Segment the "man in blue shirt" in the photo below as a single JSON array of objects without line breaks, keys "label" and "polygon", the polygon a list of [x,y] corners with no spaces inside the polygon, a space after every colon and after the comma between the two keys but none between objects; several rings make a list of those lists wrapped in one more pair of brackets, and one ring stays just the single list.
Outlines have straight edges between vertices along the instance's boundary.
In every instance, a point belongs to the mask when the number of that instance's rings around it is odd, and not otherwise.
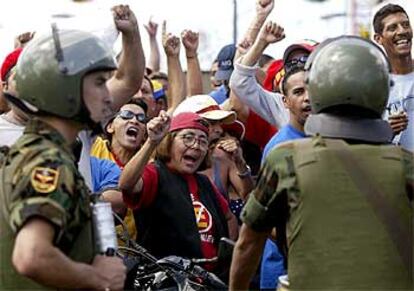
[{"label": "man in blue shirt", "polygon": [[[306,120],[311,110],[310,103],[305,86],[304,63],[299,61],[291,62],[287,61],[285,65],[285,74],[281,88],[283,96],[283,102],[285,106],[289,111],[289,123],[281,128],[270,140],[264,148],[262,159],[262,164],[270,152],[280,143],[305,137],[304,126]],[[261,289],[275,289],[277,285],[277,278],[285,273],[284,258],[273,240],[268,239],[264,249],[261,266],[261,274],[260,285]]]}]

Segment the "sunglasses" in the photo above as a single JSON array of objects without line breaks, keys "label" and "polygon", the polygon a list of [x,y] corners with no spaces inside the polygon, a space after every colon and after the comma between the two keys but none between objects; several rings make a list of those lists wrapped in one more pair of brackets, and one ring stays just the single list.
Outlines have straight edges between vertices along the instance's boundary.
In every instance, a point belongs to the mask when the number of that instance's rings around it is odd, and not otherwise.
[{"label": "sunglasses", "polygon": [[143,113],[139,113],[135,114],[134,112],[127,110],[122,110],[116,115],[118,116],[124,120],[130,120],[134,118],[135,117],[138,122],[142,123],[146,123],[147,121],[146,115]]},{"label": "sunglasses", "polygon": [[308,59],[309,55],[304,55],[298,58],[294,58],[288,61],[284,64],[284,67],[286,74],[293,70],[293,68],[299,67],[303,67]]}]

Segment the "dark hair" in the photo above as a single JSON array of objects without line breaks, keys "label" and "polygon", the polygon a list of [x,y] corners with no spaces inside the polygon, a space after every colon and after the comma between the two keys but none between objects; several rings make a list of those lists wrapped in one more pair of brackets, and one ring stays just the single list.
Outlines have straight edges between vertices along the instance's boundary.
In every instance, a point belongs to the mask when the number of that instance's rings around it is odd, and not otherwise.
[{"label": "dark hair", "polygon": [[[147,108],[148,110],[147,104],[141,99],[137,98],[133,98],[128,101],[128,102],[121,106],[121,108],[126,105],[131,104],[136,105],[142,108],[146,116],[147,114]],[[104,130],[103,137],[111,142],[112,142],[112,134],[109,133],[107,129],[108,127],[114,120],[117,115],[115,114],[106,124],[104,128]],[[119,112],[118,110],[117,114]],[[148,121],[148,116],[147,119]]]},{"label": "dark hair", "polygon": [[142,99],[138,98],[131,98],[133,99],[129,99],[131,100],[122,106],[129,104],[133,104],[138,106],[142,108],[145,114],[147,114],[148,107],[147,105]]},{"label": "dark hair", "polygon": [[[154,91],[154,88],[150,78],[148,76],[144,75],[144,79],[148,81],[150,85],[152,93],[153,95]],[[142,84],[141,85],[142,87]]]},{"label": "dark hair", "polygon": [[299,72],[304,71],[305,71],[304,66],[304,65],[300,63],[296,63],[298,64],[293,65],[288,69],[285,68],[285,74],[283,78],[281,87],[282,91],[282,94],[286,95],[286,85],[289,78],[293,75]]},{"label": "dark hair", "polygon": [[376,33],[381,34],[384,28],[383,19],[392,14],[400,13],[404,13],[407,17],[408,19],[408,15],[406,12],[401,6],[394,4],[387,4],[377,11],[373,19],[373,25],[375,34]]},{"label": "dark hair", "polygon": [[258,65],[261,69],[262,68],[268,63],[269,63],[269,62],[274,60],[274,58],[266,54],[262,54],[259,59],[258,61]]},{"label": "dark hair", "polygon": [[154,72],[148,77],[152,80],[164,80],[168,81],[168,75],[166,73],[160,72]]}]

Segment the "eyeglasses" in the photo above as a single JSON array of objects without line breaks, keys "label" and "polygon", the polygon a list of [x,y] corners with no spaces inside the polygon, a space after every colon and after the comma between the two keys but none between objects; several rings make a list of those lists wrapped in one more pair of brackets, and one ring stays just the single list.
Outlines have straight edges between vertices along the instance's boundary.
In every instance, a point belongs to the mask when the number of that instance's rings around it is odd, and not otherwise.
[{"label": "eyeglasses", "polygon": [[284,68],[286,72],[286,74],[293,70],[293,68],[298,67],[302,67],[306,64],[306,60],[307,62],[309,56],[308,55],[304,55],[298,58],[294,58],[288,61],[284,64]]},{"label": "eyeglasses", "polygon": [[134,118],[135,117],[138,122],[142,123],[146,123],[147,119],[145,114],[143,113],[139,113],[135,114],[134,112],[127,110],[122,110],[116,115],[122,118],[124,120],[129,120]]},{"label": "eyeglasses", "polygon": [[194,146],[197,141],[200,146],[200,148],[204,149],[208,148],[209,143],[207,139],[207,138],[202,137],[198,138],[193,134],[184,134],[180,135],[177,135],[178,138],[179,136],[182,140],[185,146],[190,148],[190,147]]}]

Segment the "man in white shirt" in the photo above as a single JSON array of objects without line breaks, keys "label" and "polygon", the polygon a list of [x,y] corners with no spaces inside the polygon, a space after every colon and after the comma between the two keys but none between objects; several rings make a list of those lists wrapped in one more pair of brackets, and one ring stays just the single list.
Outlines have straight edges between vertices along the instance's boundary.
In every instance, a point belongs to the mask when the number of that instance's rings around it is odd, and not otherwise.
[{"label": "man in white shirt", "polygon": [[406,12],[401,6],[393,4],[388,4],[381,8],[374,16],[373,24],[375,33],[374,36],[375,41],[383,47],[389,59],[392,68],[391,77],[394,83],[390,90],[390,92],[387,109],[384,115],[389,121],[395,135],[394,142],[400,144],[404,148],[411,151],[414,151],[414,76],[413,63],[411,53],[413,32]]}]

